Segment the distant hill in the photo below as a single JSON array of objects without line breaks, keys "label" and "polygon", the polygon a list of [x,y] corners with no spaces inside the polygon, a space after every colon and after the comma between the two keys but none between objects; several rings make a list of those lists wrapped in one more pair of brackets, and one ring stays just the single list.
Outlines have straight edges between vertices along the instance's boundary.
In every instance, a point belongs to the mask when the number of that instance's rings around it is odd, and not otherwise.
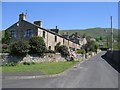
[{"label": "distant hill", "polygon": [[[86,36],[90,36],[94,38],[97,38],[101,36],[106,37],[106,35],[110,35],[111,29],[109,28],[88,28],[90,29],[78,30],[79,29],[73,30],[60,30],[60,32],[58,33],[63,34],[64,32],[68,32],[68,35],[70,35],[76,32],[81,36],[83,36],[84,33]],[[117,38],[118,30],[117,29],[113,29],[114,33],[114,37]],[[106,29],[108,32],[105,32]]]},{"label": "distant hill", "polygon": [[[69,36],[70,35],[76,32],[81,36],[83,36],[84,33],[86,36],[90,36],[94,38],[97,38],[101,36],[106,37],[107,35],[111,35],[110,34],[111,29],[109,28],[87,28],[89,29],[79,30],[81,29],[72,30],[74,29],[70,30],[60,30],[59,33],[62,34],[65,32],[68,32]],[[118,34],[117,36],[118,33],[118,30],[117,29],[113,29],[115,39],[116,38],[118,38]],[[3,30],[1,31],[0,32],[1,34],[2,32],[2,36],[4,36],[4,30]],[[109,31],[106,33],[105,30]]]}]

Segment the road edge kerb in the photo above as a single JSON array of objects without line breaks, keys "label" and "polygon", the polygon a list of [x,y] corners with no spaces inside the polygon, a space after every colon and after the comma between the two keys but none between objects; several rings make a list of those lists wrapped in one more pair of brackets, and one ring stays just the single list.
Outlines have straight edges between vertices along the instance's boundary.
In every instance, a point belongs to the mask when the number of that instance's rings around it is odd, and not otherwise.
[{"label": "road edge kerb", "polygon": [[[41,78],[54,77],[59,76],[64,74],[68,74],[66,73],[68,72],[75,67],[77,67],[77,65],[78,65],[88,60],[89,60],[98,54],[98,53],[93,56],[89,58],[82,60],[73,66],[62,72],[58,74],[46,75],[40,75],[34,76],[36,75],[32,76],[12,76],[2,77],[2,79],[30,79]],[[99,51],[99,53],[100,53],[100,52]]]}]

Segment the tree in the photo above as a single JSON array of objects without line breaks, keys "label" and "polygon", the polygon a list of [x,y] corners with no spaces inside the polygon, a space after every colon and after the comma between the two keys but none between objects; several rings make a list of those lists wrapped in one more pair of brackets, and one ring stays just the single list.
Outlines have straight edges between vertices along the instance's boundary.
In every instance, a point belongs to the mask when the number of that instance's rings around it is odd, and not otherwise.
[{"label": "tree", "polygon": [[2,44],[7,44],[8,46],[11,42],[11,35],[9,30],[5,30],[5,33],[3,38],[2,39]]},{"label": "tree", "polygon": [[85,49],[86,52],[91,51],[96,52],[99,47],[97,46],[99,45],[94,42],[96,41],[91,41],[91,40],[86,43],[88,44],[86,44],[81,48]]},{"label": "tree", "polygon": [[11,43],[11,38],[10,31],[8,30],[3,31],[5,32],[2,38],[2,52],[4,53],[8,53],[9,51],[9,46]]},{"label": "tree", "polygon": [[58,53],[62,53],[60,54],[65,57],[69,54],[68,49],[68,47],[64,45],[61,45],[58,50],[60,52]]},{"label": "tree", "polygon": [[18,41],[16,42],[11,44],[10,47],[10,53],[13,55],[26,55],[28,53],[29,49],[29,43],[26,41],[22,42],[24,41]]},{"label": "tree", "polygon": [[42,37],[35,36],[33,37],[29,40],[30,50],[29,54],[30,53],[33,54],[37,54],[41,56],[43,56],[43,55],[46,51],[47,49],[44,41]]}]

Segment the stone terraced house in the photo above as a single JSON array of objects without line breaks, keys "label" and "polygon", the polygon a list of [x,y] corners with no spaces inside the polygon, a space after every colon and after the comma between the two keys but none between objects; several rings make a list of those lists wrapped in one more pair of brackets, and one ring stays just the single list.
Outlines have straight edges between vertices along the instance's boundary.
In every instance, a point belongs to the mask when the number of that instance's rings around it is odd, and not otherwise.
[{"label": "stone terraced house", "polygon": [[[28,40],[33,36],[39,36],[43,37],[47,47],[47,49],[51,50],[55,50],[55,47],[58,42],[62,43],[61,44],[61,45],[65,45],[69,48],[76,50],[77,49],[81,49],[79,48],[83,45],[80,43],[78,43],[79,41],[71,40],[70,38],[66,38],[58,33],[59,32],[59,28],[58,30],[57,25],[55,29],[48,29],[50,30],[42,28],[42,21],[34,21],[34,23],[29,23],[31,22],[26,21],[26,15],[23,13],[19,15],[19,21],[18,21],[14,24],[5,30],[9,30],[11,33],[12,40],[13,42],[19,40]],[[82,41],[80,41],[80,42],[84,42]]]}]

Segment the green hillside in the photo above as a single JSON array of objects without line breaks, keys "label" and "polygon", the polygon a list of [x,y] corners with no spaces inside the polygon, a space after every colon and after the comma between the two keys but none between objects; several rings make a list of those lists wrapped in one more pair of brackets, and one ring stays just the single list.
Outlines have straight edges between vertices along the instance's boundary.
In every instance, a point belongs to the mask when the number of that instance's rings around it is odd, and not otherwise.
[{"label": "green hillside", "polygon": [[[90,29],[80,30],[75,29],[77,30],[60,30],[60,34],[63,34],[64,32],[68,32],[69,36],[70,35],[76,32],[82,36],[84,33],[86,36],[90,36],[94,38],[97,38],[101,36],[106,37],[108,35],[110,35],[110,30],[112,29],[106,28],[88,28]],[[114,37],[117,38],[117,34],[118,32],[115,28],[114,30]],[[105,30],[109,31],[106,33]]]}]

